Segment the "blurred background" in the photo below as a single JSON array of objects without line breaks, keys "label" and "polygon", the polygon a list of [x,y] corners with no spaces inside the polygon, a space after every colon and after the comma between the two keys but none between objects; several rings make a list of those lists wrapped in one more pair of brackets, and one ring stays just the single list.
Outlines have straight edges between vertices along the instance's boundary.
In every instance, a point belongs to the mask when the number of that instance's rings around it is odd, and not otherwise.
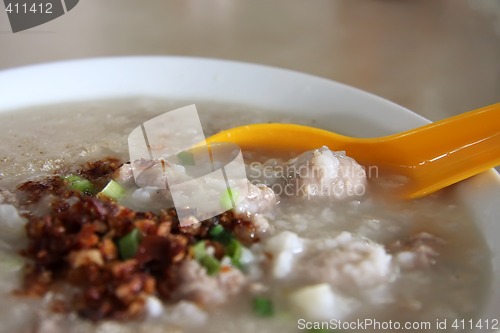
[{"label": "blurred background", "polygon": [[500,101],[500,0],[238,0],[82,0],[75,8],[60,18],[26,31],[12,34],[5,11],[0,11],[0,69],[58,60],[102,56],[133,55],[182,55],[228,59],[269,65],[292,69],[336,80],[382,96],[406,107],[432,120],[436,120],[492,103]]}]

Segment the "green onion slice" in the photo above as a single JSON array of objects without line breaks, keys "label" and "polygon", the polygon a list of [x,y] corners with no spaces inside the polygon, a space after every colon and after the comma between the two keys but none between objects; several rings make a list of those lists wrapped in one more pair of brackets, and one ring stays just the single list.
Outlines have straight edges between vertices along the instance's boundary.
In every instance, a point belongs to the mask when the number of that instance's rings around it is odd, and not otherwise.
[{"label": "green onion slice", "polygon": [[210,255],[206,255],[199,260],[200,264],[206,268],[208,275],[215,275],[220,271],[221,265],[219,261],[214,257]]},{"label": "green onion slice", "polygon": [[188,151],[181,151],[183,152],[179,152],[177,155],[178,160],[181,165],[188,166],[195,165],[195,162],[193,153]]},{"label": "green onion slice", "polygon": [[120,257],[124,260],[126,260],[134,257],[139,249],[140,239],[140,231],[137,229],[133,229],[133,230],[118,240],[118,246]]},{"label": "green onion slice", "polygon": [[64,177],[63,178],[68,184],[71,189],[88,195],[92,195],[94,193],[95,189],[93,184],[88,180],[77,175],[68,175]]},{"label": "green onion slice", "polygon": [[213,240],[221,243],[225,245],[229,244],[232,238],[233,238],[230,232],[226,230],[223,226],[219,224],[210,229],[209,234]]},{"label": "green onion slice", "polygon": [[13,272],[18,271],[22,269],[25,263],[23,258],[20,256],[16,254],[12,253],[0,252],[0,269],[2,269],[2,271],[9,272]]},{"label": "green onion slice", "polygon": [[192,248],[194,257],[207,271],[207,275],[213,275],[217,274],[220,270],[221,266],[220,262],[214,257],[206,252],[206,245],[204,241],[198,241]]},{"label": "green onion slice", "polygon": [[223,234],[225,230],[223,226],[219,224],[211,228],[209,232],[210,236],[214,237],[218,237]]},{"label": "green onion slice", "polygon": [[242,245],[239,241],[234,238],[232,238],[226,248],[227,255],[230,257],[232,264],[236,267],[241,268],[241,263],[242,249]]},{"label": "green onion slice", "polygon": [[111,180],[102,191],[98,193],[98,196],[104,196],[109,198],[113,200],[117,200],[123,197],[126,192],[125,188],[115,181]]},{"label": "green onion slice", "polygon": [[209,234],[213,240],[222,243],[225,247],[226,254],[231,260],[232,264],[236,267],[241,268],[241,258],[243,249],[243,245],[235,238],[234,238],[230,232],[225,229],[222,225],[217,225],[210,229]]},{"label": "green onion slice", "polygon": [[195,260],[199,260],[203,257],[207,255],[206,250],[205,242],[203,241],[198,241],[192,248]]},{"label": "green onion slice", "polygon": [[254,312],[257,315],[261,317],[270,317],[274,315],[274,307],[272,301],[268,298],[262,296],[258,296],[254,298],[252,303]]},{"label": "green onion slice", "polygon": [[239,193],[228,188],[222,194],[220,198],[220,205],[223,209],[228,210],[233,209],[239,197]]}]

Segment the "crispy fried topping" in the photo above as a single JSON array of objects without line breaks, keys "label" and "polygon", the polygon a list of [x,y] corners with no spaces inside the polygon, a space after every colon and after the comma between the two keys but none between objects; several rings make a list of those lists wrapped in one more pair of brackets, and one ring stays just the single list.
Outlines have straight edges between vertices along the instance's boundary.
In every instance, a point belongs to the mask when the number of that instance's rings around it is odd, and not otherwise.
[{"label": "crispy fried topping", "polygon": [[[248,244],[258,241],[252,222],[236,218],[230,211],[205,221],[181,228],[175,209],[166,209],[157,214],[149,212],[136,212],[120,205],[113,201],[94,197],[68,190],[61,177],[52,177],[38,182],[27,182],[18,188],[32,200],[40,200],[42,196],[51,194],[55,200],[51,202],[49,213],[42,216],[27,214],[26,232],[29,242],[23,254],[33,261],[25,268],[24,286],[20,293],[27,295],[42,295],[61,282],[72,285],[77,291],[75,299],[66,304],[69,310],[77,312],[80,316],[93,320],[109,318],[118,319],[132,319],[144,315],[146,298],[153,294],[164,301],[179,301],[172,296],[183,282],[179,277],[182,263],[194,259],[190,247],[201,240],[206,240],[215,251],[216,258],[221,259],[224,255],[224,246],[210,239],[209,230],[219,223],[243,243]],[[91,179],[103,179],[110,176],[119,163],[115,161],[91,163],[91,168],[81,172]],[[138,230],[140,240],[137,251],[133,257],[124,259],[120,254],[119,241],[134,230]]]}]

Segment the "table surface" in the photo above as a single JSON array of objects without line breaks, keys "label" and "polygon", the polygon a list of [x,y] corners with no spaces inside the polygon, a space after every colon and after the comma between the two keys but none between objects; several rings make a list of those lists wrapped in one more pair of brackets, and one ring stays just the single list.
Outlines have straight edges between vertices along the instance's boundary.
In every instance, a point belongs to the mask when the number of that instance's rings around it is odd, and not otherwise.
[{"label": "table surface", "polygon": [[36,63],[87,57],[125,55],[182,55],[229,59],[271,65],[305,72],[339,81],[385,97],[432,120],[436,120],[492,103],[500,101],[500,0],[236,0],[197,1],[193,0],[82,0],[74,9],[57,19],[29,30],[12,34],[5,11],[0,11],[0,69]]}]

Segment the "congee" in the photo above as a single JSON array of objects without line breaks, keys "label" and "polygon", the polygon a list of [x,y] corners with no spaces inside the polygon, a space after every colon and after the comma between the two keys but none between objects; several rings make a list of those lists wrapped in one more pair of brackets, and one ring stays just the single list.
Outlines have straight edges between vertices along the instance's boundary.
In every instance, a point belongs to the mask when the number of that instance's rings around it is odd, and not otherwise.
[{"label": "congee", "polygon": [[[335,151],[335,147],[318,147],[313,151],[244,152],[247,176],[245,197],[230,191],[218,199],[223,207],[229,200],[238,199],[235,207],[202,222],[193,217],[182,227],[168,189],[151,186],[138,186],[134,180],[126,137],[145,121],[175,108],[194,103],[142,99],[46,106],[0,114],[0,279],[0,332],[68,333],[75,332],[311,332],[437,330],[437,322],[447,320],[449,332],[455,320],[476,320],[489,287],[490,261],[488,250],[473,222],[454,197],[452,188],[418,200],[401,200],[390,193],[403,183],[395,176],[381,174],[375,166],[361,166],[349,156],[349,152]],[[206,136],[227,128],[251,123],[284,122],[314,125],[316,120],[287,115],[285,110],[261,110],[245,106],[196,101]],[[171,172],[183,176],[189,171],[185,161],[176,165],[163,165]],[[158,161],[145,161],[145,170]]]}]

